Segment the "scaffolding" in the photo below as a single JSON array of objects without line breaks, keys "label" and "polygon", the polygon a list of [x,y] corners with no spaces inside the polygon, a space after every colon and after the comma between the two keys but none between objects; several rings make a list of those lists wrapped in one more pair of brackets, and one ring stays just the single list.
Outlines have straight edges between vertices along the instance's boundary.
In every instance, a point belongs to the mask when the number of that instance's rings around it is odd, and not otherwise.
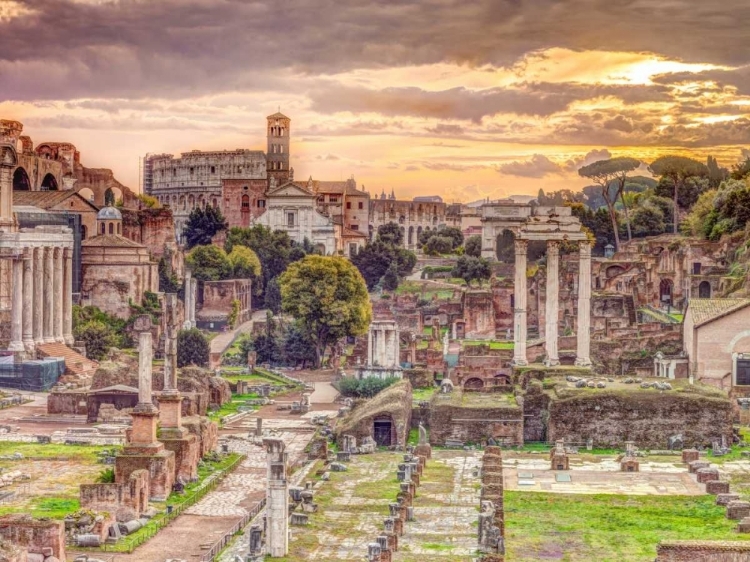
[{"label": "scaffolding", "polygon": [[0,361],[0,388],[9,388],[28,391],[48,391],[54,386],[65,371],[64,359],[51,357],[40,360],[17,362]]}]

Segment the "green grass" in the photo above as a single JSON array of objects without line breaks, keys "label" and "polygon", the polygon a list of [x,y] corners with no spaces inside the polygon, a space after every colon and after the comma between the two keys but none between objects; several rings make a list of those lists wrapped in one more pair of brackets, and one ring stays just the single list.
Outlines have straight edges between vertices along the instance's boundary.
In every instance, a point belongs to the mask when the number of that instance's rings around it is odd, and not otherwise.
[{"label": "green grass", "polygon": [[554,559],[572,562],[595,560],[599,562],[638,562],[655,559],[657,543],[662,540],[747,540],[749,536],[736,534],[734,530],[736,522],[725,519],[725,509],[715,505],[713,496],[659,496],[577,495],[505,491],[506,545],[509,559],[518,562],[545,559]]},{"label": "green grass", "polygon": [[106,450],[119,449],[115,446],[73,445],[57,444],[22,443],[16,442],[4,441],[0,443],[0,456],[10,456],[17,452],[22,454],[27,458],[49,459],[64,458],[74,461],[90,463],[96,463],[98,453]]},{"label": "green grass", "polygon": [[489,345],[489,349],[494,350],[514,350],[514,342],[501,341],[489,340],[485,341],[479,340],[463,340],[463,347],[472,346]]},{"label": "green grass", "polygon": [[0,506],[0,515],[4,515],[14,513],[24,513],[36,518],[48,518],[61,520],[67,515],[75,512],[80,509],[80,504],[78,498],[72,497],[51,497],[37,496],[31,502],[30,506]]},{"label": "green grass", "polygon": [[259,398],[259,394],[252,393],[250,394],[233,394],[232,399],[230,402],[223,404],[220,408],[207,412],[210,420],[217,421],[224,417],[237,413],[239,411],[239,407],[244,405],[245,401]]},{"label": "green grass", "polygon": [[430,388],[419,388],[413,390],[413,401],[429,401],[438,389],[435,386]]}]

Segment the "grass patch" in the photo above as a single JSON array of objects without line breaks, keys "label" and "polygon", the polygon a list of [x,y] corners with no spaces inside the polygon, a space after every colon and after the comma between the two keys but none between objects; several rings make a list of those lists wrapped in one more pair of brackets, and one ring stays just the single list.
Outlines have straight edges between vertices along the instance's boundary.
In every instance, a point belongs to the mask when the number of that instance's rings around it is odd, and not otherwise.
[{"label": "grass patch", "polygon": [[[240,407],[245,405],[246,400],[258,399],[260,396],[254,393],[248,394],[233,394],[232,400],[224,404],[219,408],[208,412],[209,419],[216,421],[220,420],[220,419],[238,412]],[[252,407],[253,411],[258,407]]]},{"label": "grass patch", "polygon": [[[108,450],[119,449],[117,446],[100,446],[81,444],[72,445],[62,444],[46,444],[5,441],[0,442],[0,456],[11,456],[16,452],[20,453],[26,458],[43,460],[62,459],[68,459],[72,461],[91,463],[96,463],[97,459],[98,453]],[[0,464],[4,461],[0,460]]]},{"label": "grass patch", "polygon": [[485,341],[481,340],[463,340],[463,344],[464,348],[467,347],[483,345],[488,345],[490,350],[514,350],[514,342],[502,341],[489,340]]},{"label": "grass patch", "polygon": [[432,397],[434,393],[438,390],[435,386],[430,388],[421,388],[413,390],[413,401],[429,401]]},{"label": "grass patch", "polygon": [[681,496],[576,495],[505,491],[506,537],[508,559],[520,562],[552,558],[554,553],[560,553],[554,558],[571,562],[596,560],[600,562],[632,562],[655,559],[657,543],[662,540],[746,540],[750,537],[735,534],[736,522],[725,519],[725,509],[715,505],[713,496],[686,497]]}]

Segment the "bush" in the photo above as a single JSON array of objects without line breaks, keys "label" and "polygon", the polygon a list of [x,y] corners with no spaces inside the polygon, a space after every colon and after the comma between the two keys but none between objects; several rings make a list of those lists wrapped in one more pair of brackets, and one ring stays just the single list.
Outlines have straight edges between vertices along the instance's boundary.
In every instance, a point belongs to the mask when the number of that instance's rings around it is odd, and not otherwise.
[{"label": "bush", "polygon": [[465,242],[464,246],[466,255],[479,258],[481,255],[481,248],[482,244],[480,235],[473,235],[468,238]]},{"label": "bush", "polygon": [[448,254],[452,252],[453,248],[453,239],[449,237],[445,237],[440,235],[433,235],[428,239],[423,248],[424,254],[433,255]]},{"label": "bush", "polygon": [[92,359],[98,361],[102,360],[106,355],[110,348],[118,346],[119,340],[116,332],[108,325],[98,320],[90,320],[77,326],[74,330],[74,335],[75,339],[85,342],[87,356]]},{"label": "bush", "polygon": [[361,380],[350,377],[344,377],[339,381],[338,386],[339,392],[346,397],[369,398],[373,397],[383,390],[396,383],[399,379],[395,377],[390,377],[386,379],[380,379],[376,377],[368,377]]},{"label": "bush", "polygon": [[210,346],[208,339],[201,331],[196,328],[186,330],[182,330],[178,332],[177,343],[177,366],[181,368],[186,366],[193,365],[201,367],[207,367],[209,362]]},{"label": "bush", "polygon": [[115,473],[113,468],[107,468],[102,470],[99,474],[97,478],[97,483],[115,483]]}]

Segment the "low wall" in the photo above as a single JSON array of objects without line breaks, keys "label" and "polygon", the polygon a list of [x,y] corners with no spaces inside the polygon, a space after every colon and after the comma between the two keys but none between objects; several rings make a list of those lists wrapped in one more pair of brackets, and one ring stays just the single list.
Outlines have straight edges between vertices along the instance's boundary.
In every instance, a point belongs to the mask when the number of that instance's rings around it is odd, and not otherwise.
[{"label": "low wall", "polygon": [[138,518],[148,508],[149,490],[149,473],[145,470],[137,470],[131,473],[127,481],[122,483],[81,484],[80,489],[80,500],[81,508],[101,512],[112,513],[118,522],[123,522]]},{"label": "low wall", "polygon": [[657,546],[657,557],[655,562],[696,562],[700,561],[721,562],[750,562],[750,543],[743,541],[664,541]]},{"label": "low wall", "polygon": [[13,544],[27,549],[30,554],[44,554],[47,549],[51,549],[52,555],[60,560],[66,560],[64,522],[49,520],[37,520],[27,515],[7,515],[0,517],[0,537]]}]

